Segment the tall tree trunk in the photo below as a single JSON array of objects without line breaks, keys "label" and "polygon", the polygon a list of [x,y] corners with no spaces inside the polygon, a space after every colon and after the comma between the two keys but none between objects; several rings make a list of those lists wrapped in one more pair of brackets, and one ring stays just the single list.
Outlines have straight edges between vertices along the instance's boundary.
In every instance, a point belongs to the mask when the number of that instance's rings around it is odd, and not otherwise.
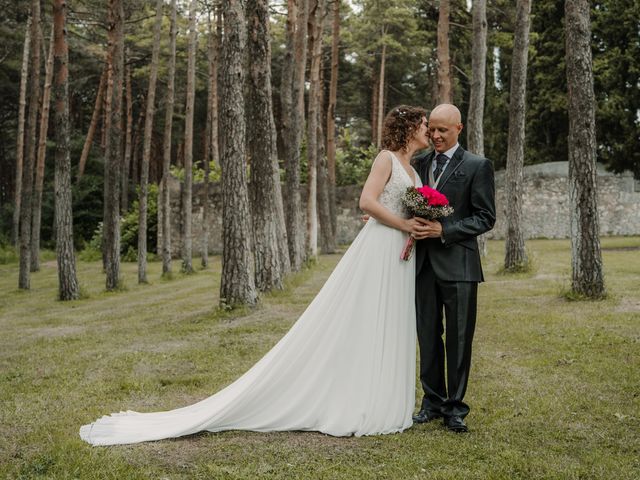
[{"label": "tall tree trunk", "polygon": [[255,271],[255,285],[261,291],[283,288],[283,275],[290,269],[283,209],[276,141],[275,123],[273,113],[271,79],[271,49],[268,4],[267,0],[247,0],[248,39],[248,53],[251,60],[249,70],[246,109],[246,118],[250,126],[247,137],[247,152],[250,163],[251,181],[250,193],[254,247]]},{"label": "tall tree trunk", "polygon": [[297,271],[301,268],[305,253],[304,228],[303,230],[301,211],[302,207],[300,191],[300,157],[305,114],[304,101],[308,0],[288,0],[287,35],[287,50],[284,61],[281,94],[283,126],[283,140],[285,156],[285,188],[284,195],[286,199],[285,210],[288,247],[291,266],[292,271]]},{"label": "tall tree trunk", "polygon": [[163,276],[171,275],[171,236],[170,207],[170,192],[169,185],[172,142],[172,128],[174,108],[175,75],[176,61],[176,38],[177,34],[176,19],[176,0],[172,0],[171,5],[169,66],[167,86],[167,91],[165,103],[165,120],[163,146],[163,171],[161,193],[162,243],[162,268]]},{"label": "tall tree trunk", "polygon": [[34,191],[34,199],[32,223],[31,262],[31,272],[39,271],[40,267],[39,262],[42,200],[46,154],[46,144],[48,133],[51,92],[53,72],[53,49],[54,33],[52,28],[50,42],[45,69],[45,76],[40,123],[39,130],[36,172]]},{"label": "tall tree trunk", "polygon": [[[380,67],[378,79],[379,79],[377,93],[378,93],[377,106],[377,113],[376,118],[377,122],[376,127],[376,144],[378,148],[380,148],[382,139],[382,130],[384,118],[385,117],[384,110],[385,75],[386,63],[386,43],[384,43],[382,47]],[[383,38],[386,33],[386,28],[383,28],[382,34]]]},{"label": "tall tree trunk", "polygon": [[[98,90],[96,96],[92,117],[87,135],[80,158],[77,177],[77,181],[80,180],[84,172],[97,127],[98,122],[100,118],[103,104],[105,100],[104,97],[108,73],[108,67],[105,67],[100,79]],[[103,130],[106,130],[106,125],[103,125]]]},{"label": "tall tree trunk", "polygon": [[155,111],[155,100],[158,66],[160,50],[160,40],[163,12],[163,0],[157,0],[156,5],[156,16],[154,28],[154,35],[146,109],[145,120],[145,125],[140,180],[138,235],[138,283],[147,283],[147,220],[148,198],[149,167],[151,151],[151,141],[153,133],[153,123]]},{"label": "tall tree trunk", "polygon": [[513,271],[523,268],[527,262],[527,258],[522,223],[523,168],[524,160],[525,126],[526,92],[526,78],[528,58],[531,0],[518,0],[517,7],[512,60],[510,93],[509,100],[509,128],[507,154],[506,195],[507,226],[504,269]]},{"label": "tall tree trunk", "polygon": [[133,96],[131,80],[131,68],[127,64],[126,71],[126,87],[125,91],[126,103],[126,124],[125,143],[121,192],[121,211],[124,215],[128,210],[129,198],[129,186],[131,166],[132,156],[133,115]]},{"label": "tall tree trunk", "polygon": [[467,124],[467,146],[470,151],[480,156],[484,156],[484,135],[483,130],[484,108],[486,85],[487,28],[486,9],[486,0],[473,0],[473,31],[472,54],[472,76]]},{"label": "tall tree trunk", "polygon": [[62,301],[77,299],[80,293],[76,272],[76,266],[73,239],[73,225],[72,202],[70,147],[69,104],[68,85],[68,47],[66,37],[66,0],[55,0],[53,8],[53,34],[54,56],[55,83],[53,91],[55,110],[55,131],[56,135],[54,188],[55,194],[55,211],[56,251],[59,283],[58,288],[59,297]]},{"label": "tall tree trunk", "polygon": [[334,242],[337,229],[336,194],[335,190],[336,184],[336,127],[335,123],[337,99],[338,71],[339,59],[340,14],[341,0],[334,0],[332,11],[332,38],[331,61],[331,71],[328,106],[327,111],[326,144],[328,176],[329,178],[329,203],[332,229],[334,236]]},{"label": "tall tree trunk", "polygon": [[310,77],[309,100],[307,131],[307,221],[306,250],[307,256],[313,257],[317,256],[318,248],[317,188],[318,150],[318,111],[321,107],[319,103],[320,75],[322,44],[322,21],[324,13],[324,0],[311,0],[309,11],[309,26],[310,62]]},{"label": "tall tree trunk", "polygon": [[31,70],[27,126],[26,149],[22,179],[21,203],[20,212],[20,256],[19,289],[30,289],[31,242],[32,208],[33,185],[36,150],[38,109],[40,102],[41,41],[39,33],[41,13],[39,0],[32,0],[31,7],[32,14],[31,35],[30,72]]},{"label": "tall tree trunk", "polygon": [[595,102],[591,46],[590,2],[586,0],[566,0],[565,7],[566,55],[568,94],[569,132],[569,189],[571,220],[572,262],[572,291],[589,299],[603,297],[605,291],[599,234],[599,222],[597,205],[596,161]]},{"label": "tall tree trunk", "polygon": [[20,215],[22,184],[22,178],[24,159],[24,152],[26,104],[26,98],[29,79],[28,76],[29,68],[32,21],[29,16],[25,33],[25,37],[23,51],[23,58],[21,72],[20,92],[19,99],[18,126],[17,135],[16,158],[15,194],[14,198],[15,204],[13,215],[13,229],[12,234],[13,244],[17,247],[19,243]]},{"label": "tall tree trunk", "polygon": [[218,29],[221,19],[220,6],[214,17],[217,26],[213,26],[209,12],[208,35],[208,84],[207,117],[204,163],[205,176],[202,197],[202,251],[201,264],[203,268],[208,267],[209,239],[209,199],[210,183],[209,179],[211,162],[219,165],[218,132],[218,79],[219,45]]},{"label": "tall tree trunk", "polygon": [[440,0],[438,24],[437,27],[437,56],[438,66],[437,73],[438,95],[437,103],[452,103],[452,92],[450,64],[449,35],[449,28],[450,22],[449,18],[450,10],[450,0]]},{"label": "tall tree trunk", "polygon": [[[145,115],[146,109],[140,108],[139,114],[133,130],[130,169],[129,181],[133,183],[134,187],[138,185],[140,178],[141,149],[141,145],[143,138]],[[139,96],[140,104],[145,104],[146,100],[143,96]]]},{"label": "tall tree trunk", "polygon": [[379,69],[374,69],[373,73],[372,84],[371,112],[371,142],[376,145],[380,145],[380,141],[378,138],[378,116],[379,110],[378,106],[379,98],[379,83],[378,79],[379,75]]},{"label": "tall tree trunk", "polygon": [[184,168],[183,211],[182,272],[193,273],[192,256],[192,213],[193,181],[192,176],[193,154],[193,127],[195,92],[195,67],[197,48],[197,0],[191,0],[189,12],[189,35],[188,58],[187,84],[185,118],[185,155]]},{"label": "tall tree trunk", "polygon": [[[317,124],[317,157],[318,161],[317,170],[317,196],[319,231],[319,244],[320,250],[324,253],[334,253],[336,248],[335,239],[335,233],[331,219],[330,192],[331,188],[330,186],[329,175],[326,151],[326,139],[323,127],[324,123],[324,113],[323,108],[325,101],[325,94],[324,83],[325,85],[324,69],[321,55],[320,81],[320,85],[317,102],[318,106],[317,113],[318,117]],[[321,32],[324,30],[321,25]]]},{"label": "tall tree trunk", "polygon": [[104,252],[106,279],[106,290],[111,291],[120,287],[120,213],[119,204],[120,194],[122,157],[122,97],[124,57],[123,12],[122,0],[109,0],[108,39],[109,46],[108,61],[110,71],[108,83],[108,112],[106,124],[107,140],[105,151],[105,193],[104,244],[105,248]]},{"label": "tall tree trunk", "polygon": [[[472,11],[473,34],[472,51],[472,76],[467,124],[467,144],[469,150],[477,155],[484,156],[484,135],[483,130],[484,106],[486,87],[487,26],[486,11],[486,0],[473,0]],[[485,235],[481,235],[477,238],[480,255],[487,256],[487,244]]]},{"label": "tall tree trunk", "polygon": [[239,304],[254,305],[257,301],[257,293],[254,280],[249,203],[246,174],[245,147],[245,108],[243,95],[245,60],[247,41],[245,15],[243,9],[243,2],[239,0],[223,0],[224,22],[224,34],[222,46],[221,80],[221,151],[223,218],[223,245],[220,299],[221,306],[227,308]]}]

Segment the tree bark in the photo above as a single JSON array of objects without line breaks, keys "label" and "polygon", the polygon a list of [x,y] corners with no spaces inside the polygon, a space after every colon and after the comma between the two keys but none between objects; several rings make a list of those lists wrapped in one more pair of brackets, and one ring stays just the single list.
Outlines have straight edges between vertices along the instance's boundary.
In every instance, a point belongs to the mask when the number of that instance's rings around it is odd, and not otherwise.
[{"label": "tree bark", "polygon": [[170,176],[171,153],[172,147],[172,128],[174,108],[175,75],[176,61],[176,39],[177,35],[176,18],[176,0],[172,0],[171,5],[169,66],[165,107],[165,118],[163,146],[163,173],[161,191],[161,204],[160,208],[162,212],[161,216],[162,220],[162,268],[163,276],[167,276],[171,274],[171,252],[170,191],[168,183]]},{"label": "tree bark", "polygon": [[487,29],[486,6],[486,0],[473,0],[473,31],[472,54],[472,79],[471,83],[469,107],[467,119],[467,144],[470,151],[480,156],[484,156],[484,136],[483,125],[486,84]]},{"label": "tree bark", "polygon": [[336,114],[337,96],[339,53],[340,21],[340,12],[341,0],[334,0],[332,11],[332,38],[331,61],[331,71],[328,106],[327,111],[326,143],[328,178],[329,176],[329,202],[332,230],[334,234],[334,240],[337,229],[337,219],[335,190],[336,184],[336,127],[335,122]]},{"label": "tree bark", "polygon": [[46,144],[48,133],[52,82],[53,72],[53,49],[54,33],[52,28],[50,39],[49,51],[47,55],[47,60],[45,68],[45,79],[43,92],[41,114],[39,130],[37,158],[36,173],[34,189],[34,200],[32,222],[31,263],[31,272],[39,271],[40,267],[39,262],[41,220],[42,200],[46,154]]},{"label": "tree bark", "polygon": [[450,0],[440,0],[438,24],[437,27],[437,57],[438,67],[437,72],[438,98],[437,100],[439,104],[446,103],[452,103],[452,91],[450,65],[449,36],[449,28]]},{"label": "tree bark", "polygon": [[286,200],[285,209],[287,236],[291,269],[296,272],[301,268],[305,254],[305,244],[301,213],[302,207],[300,191],[300,155],[305,114],[304,101],[308,4],[308,0],[288,0],[287,35],[287,51],[284,62],[281,95],[283,115],[283,138],[285,157],[285,195]]},{"label": "tree bark", "polygon": [[[104,102],[104,96],[108,73],[108,67],[105,67],[100,79],[98,90],[96,96],[92,117],[87,135],[80,158],[77,179],[79,182],[83,174],[93,141],[97,127],[98,122],[101,116],[102,106]],[[106,130],[106,125],[103,125],[103,130]]]},{"label": "tree bark", "polygon": [[374,69],[372,83],[371,113],[371,142],[376,145],[380,145],[380,141],[378,138],[378,115],[379,111],[378,107],[379,97],[379,83],[378,79],[379,75],[379,70]]},{"label": "tree bark", "polygon": [[528,56],[531,0],[517,0],[516,22],[512,60],[510,93],[509,100],[509,128],[507,154],[506,193],[507,230],[505,244],[505,261],[504,266],[506,270],[517,270],[522,268],[528,263],[522,226],[523,169],[524,161],[525,127],[526,92],[526,79]]},{"label": "tree bark", "polygon": [[[216,28],[212,24],[211,18],[209,16],[208,31],[208,84],[207,117],[205,140],[204,168],[205,174],[202,198],[202,243],[201,264],[203,268],[208,267],[209,239],[209,197],[210,183],[209,179],[211,162],[219,165],[218,132],[218,81],[219,43],[219,21],[216,20]],[[221,19],[220,6],[214,15]]]},{"label": "tree bark", "polygon": [[126,71],[126,87],[125,91],[126,103],[126,124],[125,143],[121,192],[121,211],[123,215],[128,211],[129,201],[129,186],[131,166],[132,156],[133,116],[133,96],[131,80],[131,68],[127,64]]},{"label": "tree bark", "polygon": [[[380,67],[378,79],[379,79],[377,93],[378,93],[377,106],[377,113],[376,118],[377,122],[376,127],[376,146],[380,149],[382,137],[382,130],[384,118],[385,117],[384,110],[385,75],[386,63],[386,43],[382,46]],[[386,33],[386,29],[383,29],[382,34],[382,38]]]},{"label": "tree bark", "polygon": [[149,166],[151,151],[151,141],[153,133],[153,125],[155,110],[155,101],[157,77],[160,48],[160,40],[163,12],[163,0],[157,0],[156,5],[156,16],[154,28],[154,35],[146,109],[142,159],[140,179],[139,208],[138,235],[138,283],[147,283],[147,220],[148,198]]},{"label": "tree bark", "polygon": [[120,288],[120,214],[119,203],[120,195],[122,157],[122,97],[124,57],[123,12],[122,0],[109,0],[108,38],[109,48],[108,57],[109,73],[107,102],[108,110],[106,125],[107,140],[105,148],[105,191],[104,245],[104,253],[106,280],[106,289],[110,291]]},{"label": "tree bark", "polygon": [[39,0],[32,0],[31,7],[32,14],[31,35],[30,71],[31,71],[27,126],[26,149],[22,179],[20,218],[20,252],[19,289],[30,289],[31,241],[32,231],[31,231],[33,208],[33,185],[36,148],[38,109],[40,102],[40,90],[41,44],[39,32],[41,13]]},{"label": "tree bark", "polygon": [[193,181],[192,176],[193,154],[193,127],[195,92],[195,67],[197,48],[197,24],[196,20],[197,10],[197,0],[191,0],[189,12],[189,36],[187,82],[185,117],[185,153],[184,168],[183,211],[183,231],[182,254],[182,272],[193,273],[192,256],[192,213]]},{"label": "tree bark", "polygon": [[26,99],[29,77],[28,79],[30,55],[31,31],[32,19],[28,18],[24,41],[19,100],[18,123],[16,153],[15,195],[14,197],[15,205],[13,215],[13,227],[12,236],[13,244],[17,247],[19,243],[20,215],[22,183],[22,178],[24,159],[24,152],[26,104]]},{"label": "tree bark", "polygon": [[275,123],[273,113],[271,79],[271,49],[268,4],[267,0],[247,0],[248,39],[248,52],[251,59],[249,70],[246,109],[246,118],[250,126],[247,137],[247,152],[250,163],[251,181],[250,193],[254,247],[255,271],[255,283],[258,290],[265,291],[282,288],[284,275],[290,270],[279,170],[277,154]]},{"label": "tree bark", "polygon": [[331,218],[330,193],[330,186],[328,166],[325,146],[326,142],[325,134],[323,129],[324,81],[324,68],[320,67],[320,85],[317,102],[318,106],[317,113],[318,117],[317,124],[317,157],[318,161],[317,170],[317,197],[319,229],[319,244],[320,250],[324,253],[334,253],[336,249],[335,238],[335,232]]},{"label": "tree bark", "polygon": [[[486,0],[473,0],[472,11],[473,36],[472,49],[472,76],[467,124],[467,145],[469,150],[477,155],[484,156],[484,133],[483,126],[486,85],[487,28],[486,7]],[[485,258],[487,254],[487,244],[485,235],[479,235],[477,239],[480,254]]]},{"label": "tree bark", "polygon": [[324,11],[324,0],[311,0],[309,11],[309,22],[310,68],[309,106],[308,111],[307,134],[307,183],[306,256],[311,257],[316,257],[318,252],[318,228],[317,187],[317,173],[319,161],[318,156],[318,110],[320,109],[319,100],[321,56],[322,50],[322,22]]},{"label": "tree bark", "polygon": [[605,294],[605,290],[599,234],[599,222],[597,206],[595,110],[596,102],[594,93],[591,45],[590,2],[586,0],[566,0],[565,7],[566,54],[568,95],[569,131],[568,145],[569,149],[569,191],[571,215],[572,269],[572,290],[579,295],[589,298],[600,298]]},{"label": "tree bark", "polygon": [[54,55],[55,85],[53,91],[55,110],[55,131],[56,135],[54,188],[55,196],[56,252],[59,284],[58,289],[59,299],[65,301],[79,298],[80,292],[76,272],[76,266],[73,239],[73,227],[70,150],[69,103],[68,86],[68,47],[66,37],[66,0],[54,0],[53,15],[54,32],[53,37]]},{"label": "tree bark", "polygon": [[257,301],[257,293],[254,280],[249,201],[247,188],[245,150],[245,109],[243,93],[244,81],[245,54],[247,43],[245,15],[243,9],[243,2],[239,0],[223,0],[224,22],[224,34],[222,46],[221,79],[221,151],[223,218],[223,245],[220,301],[221,307],[228,308],[239,304],[254,305]]}]

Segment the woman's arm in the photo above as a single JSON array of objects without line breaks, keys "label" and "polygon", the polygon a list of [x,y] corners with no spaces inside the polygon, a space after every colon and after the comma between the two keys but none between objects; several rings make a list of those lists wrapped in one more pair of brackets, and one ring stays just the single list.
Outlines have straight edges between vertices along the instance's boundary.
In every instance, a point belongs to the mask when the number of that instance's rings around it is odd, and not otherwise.
[{"label": "woman's arm", "polygon": [[392,160],[388,152],[382,151],[377,156],[372,166],[371,171],[366,181],[362,191],[359,203],[360,208],[380,222],[390,227],[418,236],[422,235],[424,227],[419,222],[412,218],[406,219],[394,214],[381,204],[378,199],[384,188],[391,174],[392,168]]}]

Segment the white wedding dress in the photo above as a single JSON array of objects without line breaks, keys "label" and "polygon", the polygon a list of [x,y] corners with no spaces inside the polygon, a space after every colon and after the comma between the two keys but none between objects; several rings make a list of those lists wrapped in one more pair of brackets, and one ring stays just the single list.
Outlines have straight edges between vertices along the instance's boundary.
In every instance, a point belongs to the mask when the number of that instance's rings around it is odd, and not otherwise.
[{"label": "white wedding dress", "polygon": [[[245,374],[218,393],[193,405],[164,412],[140,413],[129,411],[106,416],[80,428],[80,438],[94,445],[127,444],[183,436],[202,431],[247,430],[263,432],[274,431],[317,431],[336,436],[387,434],[402,431],[411,426],[415,397],[415,317],[414,300],[415,274],[414,257],[404,262],[399,257],[407,238],[407,234],[370,219],[362,229],[315,298],[285,336]],[[392,154],[392,172],[379,201],[393,213],[406,216],[400,198],[413,181],[398,160]],[[421,183],[414,170],[416,182]]]}]

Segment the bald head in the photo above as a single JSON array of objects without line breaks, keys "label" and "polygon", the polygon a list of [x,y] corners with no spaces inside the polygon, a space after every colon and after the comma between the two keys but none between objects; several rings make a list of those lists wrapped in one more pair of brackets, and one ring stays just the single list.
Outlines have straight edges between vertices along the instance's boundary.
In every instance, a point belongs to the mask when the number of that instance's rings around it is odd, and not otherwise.
[{"label": "bald head", "polygon": [[461,123],[461,114],[459,110],[455,105],[451,104],[440,104],[433,109],[430,115],[429,120],[436,119],[454,125]]},{"label": "bald head", "polygon": [[429,131],[432,142],[436,151],[440,153],[443,153],[454,147],[458,141],[458,137],[463,127],[461,120],[461,114],[458,108],[451,104],[440,104],[433,109],[429,118]]}]

